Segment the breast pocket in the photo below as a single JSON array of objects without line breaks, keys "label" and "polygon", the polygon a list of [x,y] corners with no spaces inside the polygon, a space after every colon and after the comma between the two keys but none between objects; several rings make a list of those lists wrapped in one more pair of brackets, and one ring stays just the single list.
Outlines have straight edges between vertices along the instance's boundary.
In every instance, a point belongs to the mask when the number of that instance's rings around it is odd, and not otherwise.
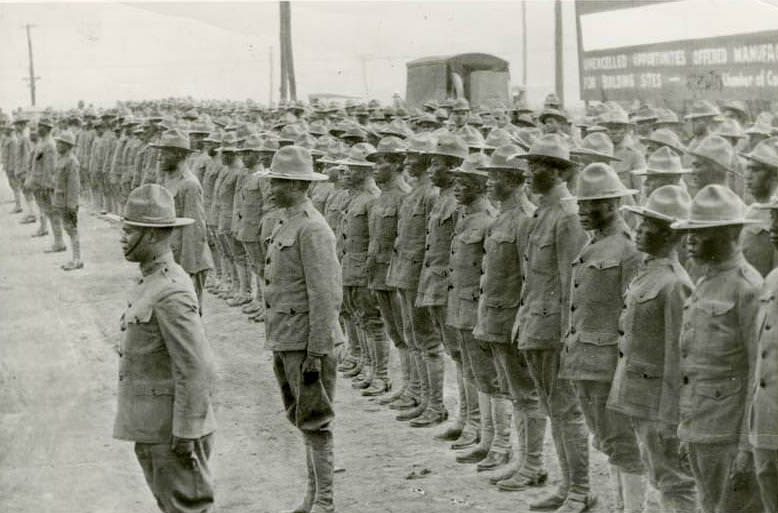
[{"label": "breast pocket", "polygon": [[122,351],[126,354],[145,354],[165,349],[161,341],[157,324],[152,322],[153,310],[151,304],[147,303],[129,306],[121,318],[121,325],[122,331],[128,332],[123,341]]},{"label": "breast pocket", "polygon": [[621,391],[621,400],[625,403],[647,408],[651,411],[656,411],[659,406],[662,388],[662,370],[658,366],[636,362],[631,362],[626,364],[625,369],[624,381]]},{"label": "breast pocket", "polygon": [[701,329],[703,337],[702,340],[707,341],[710,351],[714,354],[718,354],[731,353],[731,339],[740,324],[733,317],[735,313],[734,308],[734,302],[730,301],[716,300],[706,300],[697,303],[697,311],[699,314],[699,320],[695,322],[695,329]]},{"label": "breast pocket", "polygon": [[533,272],[549,275],[558,273],[558,268],[556,258],[553,233],[545,236],[531,239],[531,255],[529,264]]},{"label": "breast pocket", "polygon": [[599,303],[611,303],[615,300],[620,300],[621,294],[621,263],[617,260],[602,260],[598,261],[587,262],[582,269],[586,283],[586,296],[584,300]]},{"label": "breast pocket", "polygon": [[695,402],[697,413],[697,426],[702,430],[713,435],[730,435],[734,436],[739,432],[745,409],[745,396],[741,379],[736,377],[698,381],[695,386]]}]

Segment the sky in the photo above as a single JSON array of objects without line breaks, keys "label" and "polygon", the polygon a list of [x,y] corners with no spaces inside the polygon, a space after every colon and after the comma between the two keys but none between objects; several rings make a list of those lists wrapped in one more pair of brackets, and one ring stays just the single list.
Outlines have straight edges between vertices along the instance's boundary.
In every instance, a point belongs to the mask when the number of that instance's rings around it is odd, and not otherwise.
[{"label": "sky", "polygon": [[[80,101],[106,107],[119,100],[185,96],[226,99],[252,99],[267,105],[271,92],[270,52],[274,54],[272,100],[278,100],[278,2],[119,3],[114,2],[27,4],[4,3],[0,0],[0,108],[7,110],[29,106],[27,47],[24,24],[33,24],[32,35],[39,107],[68,108]],[[313,93],[335,93],[389,101],[394,93],[405,94],[405,62],[421,57],[469,52],[491,53],[510,61],[512,84],[521,85],[521,1],[495,2],[292,2],[292,30],[298,98]],[[554,87],[553,44],[553,0],[527,0],[527,86],[530,103],[537,105]],[[590,21],[601,44],[651,34],[677,33],[690,23],[688,15],[678,15],[674,27],[645,23],[652,13],[625,13]],[[774,27],[778,30],[778,11],[758,10],[775,0],[681,0],[697,14],[709,7],[717,9],[716,20],[727,19],[723,13],[736,12],[739,18],[767,20],[776,12]],[[578,72],[574,4],[569,0],[563,2],[565,77],[565,93],[568,105],[578,101]],[[708,26],[704,14],[695,18],[692,25]],[[759,3],[757,10],[745,9],[744,4]]]}]

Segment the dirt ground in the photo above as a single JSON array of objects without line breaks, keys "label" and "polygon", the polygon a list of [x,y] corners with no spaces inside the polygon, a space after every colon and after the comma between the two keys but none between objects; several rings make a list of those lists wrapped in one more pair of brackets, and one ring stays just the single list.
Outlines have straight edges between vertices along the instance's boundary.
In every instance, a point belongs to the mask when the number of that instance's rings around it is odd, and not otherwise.
[{"label": "dirt ground", "polygon": [[[11,216],[10,192],[3,176],[0,188],[0,339],[0,511],[7,513],[149,513],[157,511],[129,443],[111,439],[116,394],[119,318],[137,268],[121,258],[118,225],[92,215],[83,207],[79,218],[85,269],[67,274],[58,267],[69,259],[69,253],[44,254],[52,239],[30,238],[36,225],[19,225],[19,215]],[[217,434],[214,458],[218,511],[272,513],[296,504],[305,486],[304,456],[300,435],[285,421],[269,355],[263,348],[263,325],[248,322],[238,311],[207,295],[204,307],[207,334],[218,359]],[[339,380],[336,397],[336,504],[339,512],[443,513],[455,511],[528,512],[527,503],[552,490],[551,486],[522,493],[501,493],[471,466],[457,464],[447,444],[433,440],[434,429],[414,429],[393,419],[393,413],[351,390],[348,380]],[[607,471],[602,455],[592,452],[591,478],[600,503],[593,511],[608,512]],[[553,447],[547,433],[546,452],[553,486],[558,476]],[[447,402],[453,412],[454,383],[449,378],[446,389]],[[431,471],[422,479],[405,479],[414,469]],[[397,375],[396,354],[391,369]]]}]

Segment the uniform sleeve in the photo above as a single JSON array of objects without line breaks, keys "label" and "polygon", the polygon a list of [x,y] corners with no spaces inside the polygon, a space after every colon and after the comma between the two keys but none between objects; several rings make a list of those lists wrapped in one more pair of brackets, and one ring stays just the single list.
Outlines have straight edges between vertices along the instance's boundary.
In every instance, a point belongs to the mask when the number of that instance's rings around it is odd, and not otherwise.
[{"label": "uniform sleeve", "polygon": [[628,254],[622,263],[622,275],[621,292],[623,296],[637,273],[643,260],[642,254],[636,250],[634,246],[631,246]]},{"label": "uniform sleeve", "polygon": [[664,368],[662,388],[658,410],[658,418],[666,423],[676,425],[679,420],[679,411],[678,398],[680,394],[681,379],[680,372],[680,336],[683,320],[683,306],[693,290],[690,285],[679,280],[667,287],[660,293],[664,303],[664,337],[665,349]]},{"label": "uniform sleeve", "polygon": [[588,236],[584,231],[576,214],[563,217],[558,222],[555,234],[556,238],[555,245],[557,249],[557,262],[560,279],[561,297],[561,324],[563,336],[569,325],[569,318],[572,272],[572,263],[588,240]]},{"label": "uniform sleeve", "polygon": [[338,320],[342,299],[342,283],[341,268],[336,255],[334,234],[325,224],[306,227],[301,231],[299,244],[309,306],[309,337],[307,351],[314,355],[325,355],[331,353],[335,340],[341,338]]},{"label": "uniform sleeve", "polygon": [[75,210],[79,206],[80,184],[80,177],[78,163],[76,159],[71,159],[67,165],[67,178],[66,201],[66,207],[71,210]]},{"label": "uniform sleeve", "polygon": [[164,343],[170,356],[175,392],[173,410],[173,435],[179,438],[197,439],[207,434],[205,422],[211,411],[211,400],[214,378],[213,356],[205,335],[196,298],[192,292],[176,291],[159,300],[154,306],[154,314],[157,320]]},{"label": "uniform sleeve", "polygon": [[741,330],[741,337],[745,346],[748,369],[746,387],[746,403],[740,430],[739,445],[740,450],[752,450],[748,438],[748,413],[750,409],[750,403],[753,397],[752,391],[754,385],[758,338],[757,316],[759,308],[759,301],[760,283],[758,287],[750,285],[741,292],[738,304],[738,313]]}]

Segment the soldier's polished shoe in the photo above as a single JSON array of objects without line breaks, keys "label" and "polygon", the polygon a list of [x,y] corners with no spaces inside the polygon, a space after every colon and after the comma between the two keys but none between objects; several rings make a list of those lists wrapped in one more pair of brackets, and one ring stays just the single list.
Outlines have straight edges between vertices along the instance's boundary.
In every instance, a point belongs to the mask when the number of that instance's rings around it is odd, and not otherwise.
[{"label": "soldier's polished shoe", "polygon": [[462,435],[463,425],[454,422],[441,432],[433,436],[436,440],[445,441],[455,441]]},{"label": "soldier's polished shoe", "polygon": [[419,401],[411,397],[406,396],[402,396],[397,399],[389,404],[389,408],[393,410],[407,410],[416,408],[419,404]]},{"label": "soldier's polished shoe", "polygon": [[562,496],[556,492],[544,498],[529,505],[529,509],[533,511],[554,511],[560,508],[566,501],[566,497]]},{"label": "soldier's polished shoe", "polygon": [[511,465],[501,469],[496,469],[494,473],[489,477],[489,483],[496,486],[499,482],[512,479],[519,471],[515,465]]},{"label": "soldier's polished shoe", "polygon": [[479,443],[480,441],[480,434],[468,431],[463,431],[459,438],[454,442],[450,446],[452,450],[460,450],[469,448]]},{"label": "soldier's polished shoe", "polygon": [[468,464],[477,463],[483,461],[487,457],[488,453],[488,449],[479,445],[477,445],[464,453],[457,456],[456,459],[457,462],[463,464]]},{"label": "soldier's polished shoe", "polygon": [[248,296],[244,296],[238,295],[226,301],[226,305],[233,307],[241,306],[247,304],[251,302],[251,298]]},{"label": "soldier's polished shoe", "polygon": [[505,465],[509,462],[511,454],[510,452],[502,453],[491,451],[489,451],[486,458],[477,464],[477,471],[480,472],[493,470]]},{"label": "soldier's polished shoe", "polygon": [[357,362],[354,360],[346,358],[336,367],[337,372],[343,373],[352,370],[357,366]]},{"label": "soldier's polished shoe", "polygon": [[33,238],[37,238],[46,236],[50,232],[46,231],[41,231],[39,230],[37,231],[30,236]]},{"label": "soldier's polished shoe", "polygon": [[426,411],[426,407],[422,404],[418,404],[417,406],[411,409],[406,410],[397,415],[395,419],[399,421],[410,421],[419,417]]},{"label": "soldier's polished shoe", "polygon": [[250,300],[252,301],[245,305],[241,308],[241,312],[245,314],[254,314],[262,309],[262,305],[255,300]]},{"label": "soldier's polished shoe", "polygon": [[568,497],[562,505],[556,511],[556,513],[582,513],[587,511],[596,505],[598,499],[593,495],[589,495],[585,500],[581,501]]},{"label": "soldier's polished shoe", "polygon": [[521,474],[521,472],[515,472],[513,476],[499,481],[495,483],[500,490],[505,491],[520,491],[532,487],[542,486],[547,480],[548,476],[547,472],[543,471],[533,477],[528,477]]},{"label": "soldier's polished shoe", "polygon": [[249,320],[257,323],[261,323],[264,322],[265,318],[265,312],[266,311],[262,310],[261,311],[256,313],[249,316]]},{"label": "soldier's polished shoe", "polygon": [[343,376],[347,378],[350,378],[355,377],[361,373],[362,369],[362,365],[358,363],[354,365],[354,367],[347,371],[343,372]]},{"label": "soldier's polished shoe", "polygon": [[22,207],[18,206],[17,206],[9,213],[14,214],[22,213],[23,211]]},{"label": "soldier's polished shoe", "polygon": [[431,427],[444,423],[448,418],[448,414],[447,410],[439,411],[435,411],[428,408],[421,416],[411,421],[409,426],[416,428]]},{"label": "soldier's polished shoe", "polygon": [[60,246],[53,246],[49,248],[44,250],[44,253],[54,253],[63,252],[67,250],[66,246],[62,245]]},{"label": "soldier's polished shoe", "polygon": [[26,216],[20,220],[20,224],[32,224],[36,222],[37,218],[33,215],[28,215]]},{"label": "soldier's polished shoe", "polygon": [[392,387],[392,383],[390,379],[385,380],[380,378],[375,378],[370,384],[367,388],[362,390],[361,393],[362,396],[371,397],[379,396],[385,394],[390,391]]},{"label": "soldier's polished shoe", "polygon": [[401,397],[404,397],[406,390],[401,387],[401,388],[397,390],[391,394],[385,395],[377,400],[378,404],[386,406],[397,400]]},{"label": "soldier's polished shoe", "polygon": [[61,268],[66,271],[70,271],[75,270],[82,269],[84,266],[83,262],[80,261],[76,262],[72,261],[62,265]]}]

